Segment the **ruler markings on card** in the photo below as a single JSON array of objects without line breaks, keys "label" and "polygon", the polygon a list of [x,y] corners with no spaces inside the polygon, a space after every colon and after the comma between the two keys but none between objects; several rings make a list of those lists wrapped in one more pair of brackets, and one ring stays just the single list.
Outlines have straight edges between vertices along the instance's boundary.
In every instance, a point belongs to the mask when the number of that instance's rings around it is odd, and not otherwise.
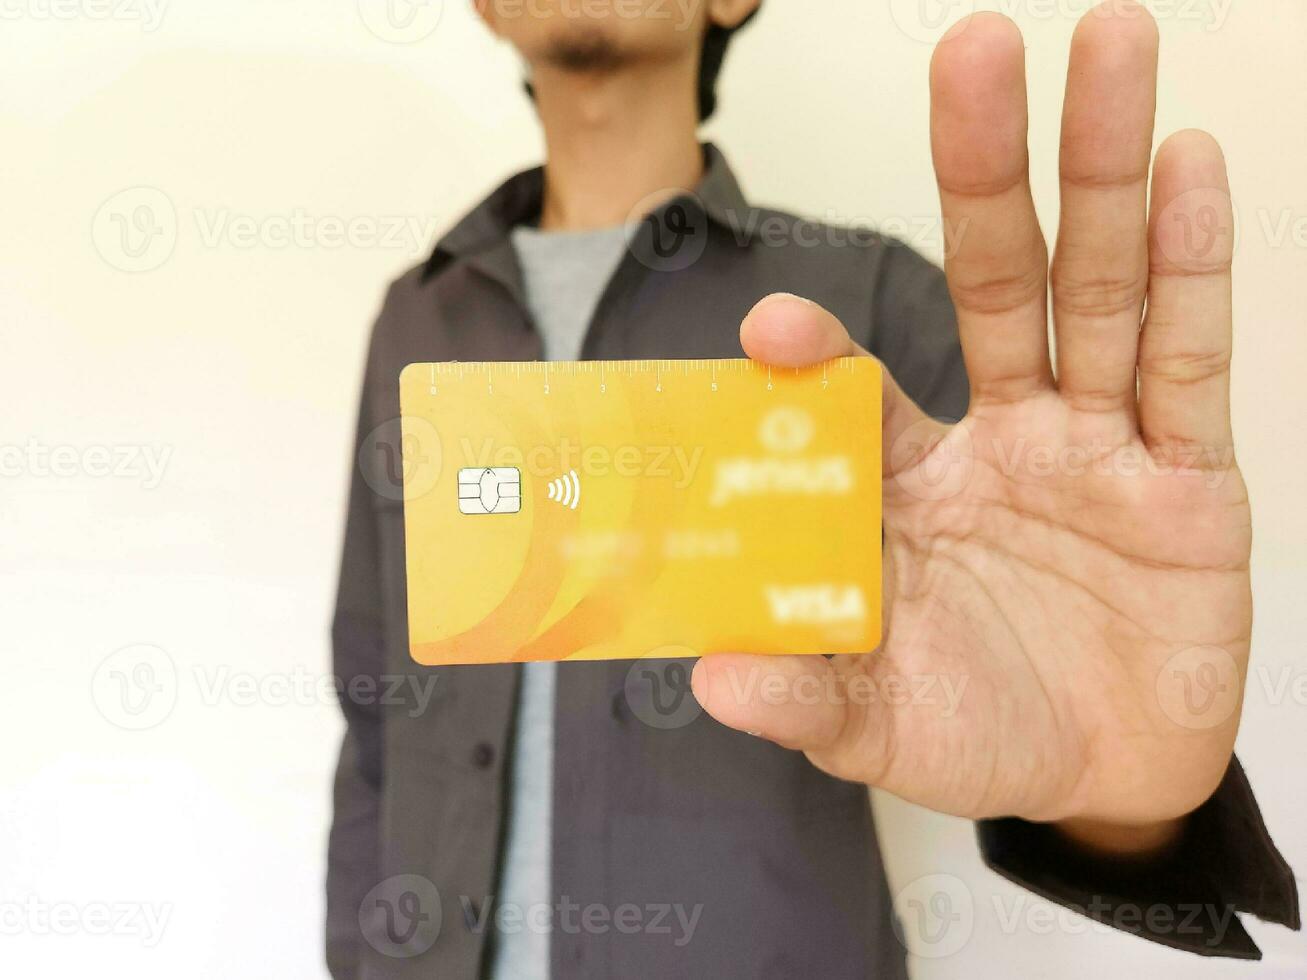
[{"label": "ruler markings on card", "polygon": [[540,377],[544,394],[551,394],[556,383],[575,383],[588,377],[593,378],[600,393],[606,393],[610,379],[648,377],[655,392],[663,393],[666,376],[677,375],[689,379],[702,375],[709,391],[719,391],[719,380],[729,376],[755,378],[769,391],[775,390],[781,377],[788,375],[798,380],[806,373],[824,390],[831,386],[839,374],[852,372],[856,358],[844,357],[803,368],[779,369],[747,359],[674,359],[564,362],[536,361],[510,362],[435,362],[422,365],[429,373],[429,394],[435,396],[441,393],[441,381],[475,382],[484,385],[487,394],[494,395],[496,378],[511,377],[515,379]]}]

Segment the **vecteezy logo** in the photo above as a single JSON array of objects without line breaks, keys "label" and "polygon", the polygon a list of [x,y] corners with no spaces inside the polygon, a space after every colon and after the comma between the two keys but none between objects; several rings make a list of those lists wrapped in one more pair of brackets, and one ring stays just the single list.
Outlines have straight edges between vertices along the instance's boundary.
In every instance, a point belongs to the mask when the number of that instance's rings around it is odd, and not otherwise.
[{"label": "vecteezy logo", "polygon": [[176,703],[178,692],[178,682],[176,666],[170,655],[158,647],[147,645],[135,645],[118,650],[104,659],[95,672],[92,683],[92,697],[101,714],[111,723],[120,728],[139,731],[155,727],[170,715]]},{"label": "vecteezy logo", "polygon": [[386,879],[373,888],[365,897],[359,908],[360,927],[368,943],[382,955],[398,958],[412,958],[428,951],[439,936],[443,916],[440,896],[434,884],[422,875],[404,874]]},{"label": "vecteezy logo", "polygon": [[554,480],[548,486],[548,494],[549,498],[575,511],[579,504],[581,492],[581,486],[579,478],[574,468],[562,477]]},{"label": "vecteezy logo", "polygon": [[491,468],[463,468],[458,473],[459,512],[469,515],[515,514],[521,511],[521,475],[519,469],[508,467]]},{"label": "vecteezy logo", "polygon": [[941,501],[955,497],[966,489],[974,472],[975,454],[970,429],[965,422],[945,428],[933,419],[926,418],[913,423],[900,433],[888,450],[889,467],[899,488],[911,496],[924,501]]},{"label": "vecteezy logo", "polygon": [[364,481],[377,495],[392,501],[413,500],[426,494],[436,485],[441,471],[443,457],[439,434],[430,422],[417,416],[405,419],[393,418],[376,427],[361,440],[357,460]]},{"label": "vecteezy logo", "polygon": [[98,210],[92,223],[92,239],[97,251],[108,264],[121,271],[134,273],[151,271],[160,267],[172,256],[177,241],[178,225],[176,210],[168,196],[156,188],[143,186],[125,189],[109,198]]},{"label": "vecteezy logo", "polygon": [[[670,259],[678,253],[685,239],[693,232],[685,206],[678,202],[668,207],[661,222],[656,214],[647,215],[646,222],[651,228],[653,253],[660,259]],[[664,239],[664,229],[667,233],[667,240]]]},{"label": "vecteezy logo", "polygon": [[402,44],[415,43],[429,36],[439,24],[443,10],[443,0],[358,0],[358,8],[361,19],[370,31],[381,40],[391,43]]},{"label": "vecteezy logo", "polygon": [[647,195],[631,210],[626,221],[628,250],[641,264],[655,272],[677,272],[692,266],[702,257],[707,243],[705,210],[701,201],[689,191],[668,188]]},{"label": "vecteezy logo", "polygon": [[905,36],[919,42],[933,44],[939,41],[952,24],[974,11],[974,0],[890,0],[890,14],[896,25]]},{"label": "vecteezy logo", "polygon": [[1238,709],[1242,693],[1242,679],[1238,663],[1228,651],[1216,646],[1197,646],[1185,649],[1169,658],[1158,673],[1156,685],[1159,704],[1168,718],[1179,726],[1194,730],[1210,729],[1222,724],[1232,717]]},{"label": "vecteezy logo", "polygon": [[958,952],[969,940],[974,929],[974,901],[970,890],[961,879],[945,874],[929,874],[910,882],[896,895],[894,925],[896,934],[910,953],[923,958],[943,958]]},{"label": "vecteezy logo", "polygon": [[1158,240],[1163,257],[1179,268],[1189,270],[1201,270],[1224,261],[1226,256],[1237,251],[1240,239],[1239,216],[1228,193],[1218,188],[1193,188],[1182,193],[1161,208],[1156,223]]},{"label": "vecteezy logo", "polygon": [[691,690],[690,679],[693,659],[699,655],[695,649],[678,645],[658,647],[633,663],[628,672],[624,687],[626,701],[632,712],[640,721],[652,728],[663,730],[679,729],[696,720],[704,711]]}]

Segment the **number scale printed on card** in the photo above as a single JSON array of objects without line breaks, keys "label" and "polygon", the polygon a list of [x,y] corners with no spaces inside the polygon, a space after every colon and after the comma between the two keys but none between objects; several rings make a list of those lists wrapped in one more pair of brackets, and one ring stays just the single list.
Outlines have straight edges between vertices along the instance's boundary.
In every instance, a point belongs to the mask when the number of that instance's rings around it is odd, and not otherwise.
[{"label": "number scale printed on card", "polygon": [[881,381],[879,364],[870,358],[845,358],[802,369],[772,368],[747,360],[412,364],[401,375],[408,616],[412,658],[427,665],[691,656],[726,651],[766,654],[867,652],[878,646],[881,632]]}]

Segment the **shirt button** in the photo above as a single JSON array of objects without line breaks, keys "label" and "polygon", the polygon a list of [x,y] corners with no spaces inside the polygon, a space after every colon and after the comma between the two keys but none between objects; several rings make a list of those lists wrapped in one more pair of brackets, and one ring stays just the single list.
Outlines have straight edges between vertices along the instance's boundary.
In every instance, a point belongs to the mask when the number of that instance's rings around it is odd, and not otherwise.
[{"label": "shirt button", "polygon": [[476,745],[473,751],[472,756],[473,761],[476,766],[483,769],[488,768],[493,764],[496,755],[494,747],[485,741]]}]

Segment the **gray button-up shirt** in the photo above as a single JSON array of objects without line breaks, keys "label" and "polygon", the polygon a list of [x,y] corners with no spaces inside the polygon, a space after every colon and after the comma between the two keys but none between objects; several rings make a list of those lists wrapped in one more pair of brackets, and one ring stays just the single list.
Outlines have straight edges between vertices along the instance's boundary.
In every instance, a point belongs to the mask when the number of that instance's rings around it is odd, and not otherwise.
[{"label": "gray button-up shirt", "polygon": [[[393,283],[374,331],[365,374],[333,642],[347,729],[337,773],[328,878],[328,962],[335,977],[475,978],[485,973],[496,934],[494,898],[500,871],[519,666],[420,668],[408,656],[398,376],[413,361],[540,359],[542,343],[530,320],[510,231],[539,214],[543,175],[534,170],[509,180],[446,235],[428,261]],[[560,663],[557,677],[552,859],[551,970],[557,978],[749,977],[900,978],[906,971],[865,788],[826,776],[800,754],[725,728],[700,712],[688,690],[688,663]],[[720,154],[709,146],[701,187],[662,206],[641,225],[598,304],[583,346],[584,358],[740,357],[740,319],[763,295],[787,290],[825,305],[888,367],[905,391],[934,416],[960,418],[969,398],[952,308],[941,271],[902,244],[868,233],[836,229],[748,205]],[[1077,860],[1045,829],[1013,819],[980,825],[981,848],[994,868],[1045,895],[1108,921],[1120,903],[1200,901],[1297,923],[1293,876],[1270,842],[1236,762],[1174,861],[1140,879]],[[1161,942],[1210,953],[1255,957],[1256,948],[1236,920],[1219,934],[1160,932],[1132,915],[1126,927]]]}]

